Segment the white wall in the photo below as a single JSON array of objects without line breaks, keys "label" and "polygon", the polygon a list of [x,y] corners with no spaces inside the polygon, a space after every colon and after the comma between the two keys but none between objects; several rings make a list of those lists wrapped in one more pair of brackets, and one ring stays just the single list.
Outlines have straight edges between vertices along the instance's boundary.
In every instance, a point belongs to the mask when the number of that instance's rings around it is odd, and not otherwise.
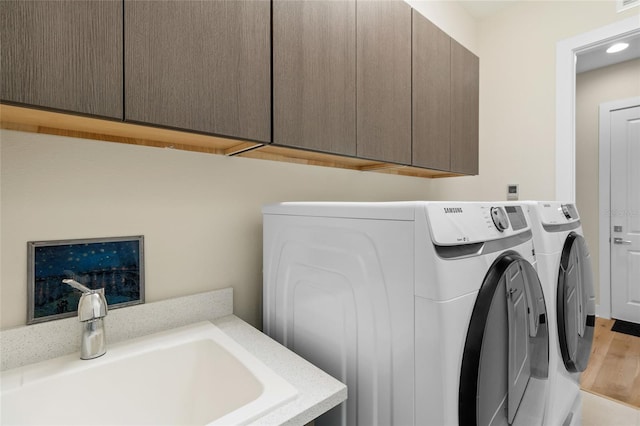
[{"label": "white wall", "polygon": [[591,255],[594,275],[596,282],[596,295],[598,302],[600,297],[599,280],[599,228],[600,212],[598,196],[599,174],[599,107],[601,103],[624,99],[640,95],[640,58],[607,67],[579,74],[576,78],[576,203],[580,213],[584,231]]},{"label": "white wall", "polygon": [[461,2],[456,1],[428,0],[404,0],[410,5],[455,40],[478,56],[478,26],[476,20],[461,6]]},{"label": "white wall", "polygon": [[234,290],[234,311],[242,318],[255,325],[261,325],[262,257],[261,206],[266,203],[291,200],[395,200],[428,199],[431,180],[425,179],[222,156],[2,130],[0,134],[1,205],[0,324],[3,330],[26,322],[27,268],[27,241],[135,235],[145,235],[146,293],[148,302],[232,286]]},{"label": "white wall", "polygon": [[495,15],[478,22],[478,52],[480,59],[480,129],[479,176],[445,181],[434,181],[432,194],[435,199],[456,199],[485,200],[506,198],[506,185],[510,183],[520,184],[520,199],[555,199],[555,124],[556,44],[560,41],[639,14],[637,7],[617,15],[614,1],[518,1]]}]

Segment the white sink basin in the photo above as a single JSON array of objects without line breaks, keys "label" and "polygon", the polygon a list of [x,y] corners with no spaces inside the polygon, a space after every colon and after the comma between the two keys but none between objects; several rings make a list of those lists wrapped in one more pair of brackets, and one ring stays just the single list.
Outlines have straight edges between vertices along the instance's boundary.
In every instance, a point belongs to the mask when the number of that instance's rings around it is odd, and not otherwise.
[{"label": "white sink basin", "polygon": [[105,356],[84,362],[75,354],[3,372],[0,376],[1,398],[1,424],[120,425],[227,425],[246,424],[294,398],[297,394],[297,390],[212,324],[205,322],[109,346]]}]

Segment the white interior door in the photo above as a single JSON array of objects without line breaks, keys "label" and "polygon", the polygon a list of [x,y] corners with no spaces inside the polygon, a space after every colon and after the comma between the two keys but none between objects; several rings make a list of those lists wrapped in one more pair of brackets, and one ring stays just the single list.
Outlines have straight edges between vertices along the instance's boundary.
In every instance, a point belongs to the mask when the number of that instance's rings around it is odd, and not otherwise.
[{"label": "white interior door", "polygon": [[640,324],[640,106],[611,112],[611,238],[611,295],[612,317]]}]

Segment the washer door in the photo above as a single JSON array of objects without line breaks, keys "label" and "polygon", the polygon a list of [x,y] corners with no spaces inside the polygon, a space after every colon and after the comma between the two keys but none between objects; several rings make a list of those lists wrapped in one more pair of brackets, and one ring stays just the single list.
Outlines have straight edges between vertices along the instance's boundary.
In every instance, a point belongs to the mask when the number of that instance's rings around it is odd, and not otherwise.
[{"label": "washer door", "polygon": [[557,288],[557,310],[559,343],[565,367],[570,372],[581,372],[586,369],[590,355],[594,331],[595,317],[595,299],[590,257],[584,238],[573,232],[565,240],[560,263]]},{"label": "washer door", "polygon": [[525,425],[541,424],[544,412],[548,373],[548,336],[546,307],[540,282],[537,273],[531,264],[515,252],[510,251],[503,254],[494,262],[485,277],[474,306],[464,348],[461,370],[459,401],[459,425],[501,425],[520,424]]}]

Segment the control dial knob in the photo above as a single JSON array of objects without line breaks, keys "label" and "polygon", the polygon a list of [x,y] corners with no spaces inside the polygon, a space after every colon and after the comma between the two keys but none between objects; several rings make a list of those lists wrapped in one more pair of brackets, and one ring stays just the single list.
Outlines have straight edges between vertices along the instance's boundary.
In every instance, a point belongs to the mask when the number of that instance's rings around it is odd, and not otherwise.
[{"label": "control dial knob", "polygon": [[502,232],[509,227],[509,222],[506,214],[504,210],[500,207],[492,207],[490,211],[493,222],[497,229]]}]

